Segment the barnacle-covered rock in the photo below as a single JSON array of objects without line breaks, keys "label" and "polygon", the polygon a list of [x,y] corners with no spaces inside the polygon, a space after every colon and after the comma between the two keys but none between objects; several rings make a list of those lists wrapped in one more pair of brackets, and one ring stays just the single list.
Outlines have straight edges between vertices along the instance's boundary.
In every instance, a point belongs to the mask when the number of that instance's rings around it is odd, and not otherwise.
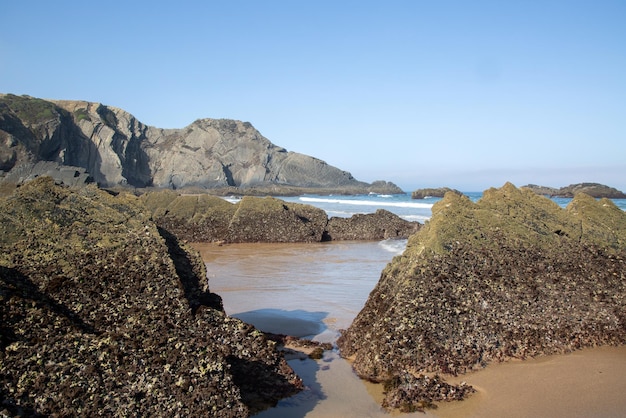
[{"label": "barnacle-covered rock", "polygon": [[583,194],[576,195],[566,210],[527,189],[518,189],[510,183],[501,188],[487,190],[480,201],[473,203],[466,197],[450,192],[432,208],[432,219],[409,239],[406,251],[387,266],[364,307],[338,342],[342,356],[354,358],[354,368],[361,377],[380,382],[395,379],[407,370],[415,376],[428,372],[457,374],[481,367],[493,361],[567,352],[588,346],[626,343],[626,215],[609,200],[596,200]]},{"label": "barnacle-covered rock", "polygon": [[0,202],[0,409],[12,414],[74,416],[116,415],[123,416],[246,416],[276,403],[279,398],[298,392],[302,384],[276,348],[276,344],[251,326],[224,314],[219,296],[209,292],[204,263],[196,252],[188,248],[169,232],[156,226],[139,200],[128,194],[111,195],[92,186],[74,190],[55,185],[51,178],[39,178],[17,189],[13,195]]},{"label": "barnacle-covered rock", "polygon": [[408,221],[384,209],[378,209],[375,213],[363,214],[355,214],[349,218],[335,217],[330,217],[325,235],[328,240],[374,240],[383,239],[406,238],[418,230],[421,224]]},{"label": "barnacle-covered rock", "polygon": [[157,224],[176,235],[179,239],[191,242],[227,242],[231,243],[252,242],[315,242],[335,240],[378,240],[390,238],[406,238],[420,227],[420,223],[407,221],[392,213],[382,209],[373,214],[358,214],[348,218],[329,218],[323,210],[310,205],[284,201],[273,197],[264,197],[246,196],[235,203],[231,203],[221,198],[204,194],[180,195],[171,190],[146,192],[140,198],[152,213]]}]

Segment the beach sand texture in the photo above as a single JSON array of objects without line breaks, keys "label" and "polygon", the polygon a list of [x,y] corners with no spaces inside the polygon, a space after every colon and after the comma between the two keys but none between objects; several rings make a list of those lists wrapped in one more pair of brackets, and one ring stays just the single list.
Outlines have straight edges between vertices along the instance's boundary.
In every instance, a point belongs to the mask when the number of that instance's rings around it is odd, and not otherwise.
[{"label": "beach sand texture", "polygon": [[[626,347],[597,347],[566,354],[490,365],[479,371],[455,377],[447,376],[449,382],[466,381],[478,390],[465,401],[439,404],[438,408],[424,413],[402,414],[386,412],[379,407],[383,387],[362,381],[352,373],[350,364],[335,352],[327,352],[322,361],[291,359],[290,363],[309,388],[300,394],[280,402],[278,407],[262,412],[258,417],[387,417],[391,416],[456,418],[467,417],[626,417]],[[226,313],[245,319],[259,328],[274,332],[282,330],[323,341],[334,341],[340,329],[347,327],[365,302],[367,296],[376,283],[383,267],[394,256],[376,243],[355,242],[318,244],[244,244],[220,246],[209,244],[196,244],[207,264],[211,291],[223,296]]]}]

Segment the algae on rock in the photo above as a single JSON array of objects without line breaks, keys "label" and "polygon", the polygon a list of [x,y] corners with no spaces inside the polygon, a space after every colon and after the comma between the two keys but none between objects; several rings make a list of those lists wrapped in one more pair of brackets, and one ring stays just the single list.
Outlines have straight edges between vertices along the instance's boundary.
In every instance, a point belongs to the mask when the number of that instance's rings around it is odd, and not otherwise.
[{"label": "algae on rock", "polygon": [[280,399],[302,389],[302,383],[270,340],[251,326],[224,314],[219,296],[210,293],[204,264],[199,255],[166,230],[157,227],[139,199],[129,194],[112,195],[91,186],[77,190],[56,186],[51,178],[40,178],[22,186],[0,203],[0,391],[3,409],[11,414],[81,416],[109,415],[245,417],[275,404]]},{"label": "algae on rock", "polygon": [[375,381],[388,381],[407,371],[415,376],[425,372],[460,374],[494,361],[566,352],[589,346],[626,343],[626,214],[608,200],[596,200],[581,194],[576,196],[567,208],[563,209],[548,199],[508,183],[499,189],[488,189],[477,203],[473,203],[467,198],[450,192],[433,207],[432,217],[417,233],[410,237],[406,250],[386,267],[364,307],[338,341],[342,355],[354,359],[354,368],[361,377]]}]

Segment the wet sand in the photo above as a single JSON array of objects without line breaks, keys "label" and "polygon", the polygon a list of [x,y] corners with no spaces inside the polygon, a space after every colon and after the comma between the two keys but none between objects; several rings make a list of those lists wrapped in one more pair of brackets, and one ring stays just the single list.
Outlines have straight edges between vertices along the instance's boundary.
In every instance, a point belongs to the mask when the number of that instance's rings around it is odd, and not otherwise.
[{"label": "wet sand", "polygon": [[502,364],[490,365],[483,370],[449,380],[454,381],[464,380],[476,388],[477,392],[465,401],[441,405],[435,414],[442,418],[468,417],[626,417],[626,347],[621,347],[600,347],[582,350],[570,354],[549,356],[521,361],[513,361]]},{"label": "wet sand", "polygon": [[[388,413],[379,407],[383,388],[358,379],[347,361],[339,357],[336,351],[327,352],[321,361],[293,359],[288,362],[303,379],[307,388],[304,392],[280,402],[278,407],[263,412],[257,417],[434,417],[447,418],[472,417],[625,417],[626,410],[626,347],[597,347],[568,354],[490,365],[482,370],[457,377],[445,377],[450,382],[463,380],[475,387],[478,391],[465,401],[439,404],[438,409],[412,414]],[[202,254],[207,266],[211,290],[222,296],[227,313],[245,320],[264,330],[303,336],[326,342],[335,340],[339,329],[347,327],[364,304],[368,294],[374,287],[383,268],[393,255],[374,243],[322,244],[243,244],[220,247],[208,244],[194,245]]]}]

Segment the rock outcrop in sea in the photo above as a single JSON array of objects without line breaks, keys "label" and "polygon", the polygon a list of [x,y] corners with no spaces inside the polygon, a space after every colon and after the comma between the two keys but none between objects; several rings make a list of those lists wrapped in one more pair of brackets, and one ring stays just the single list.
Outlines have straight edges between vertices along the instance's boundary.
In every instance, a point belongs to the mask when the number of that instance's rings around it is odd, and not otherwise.
[{"label": "rock outcrop in sea", "polygon": [[[183,129],[163,129],[145,125],[123,109],[85,101],[43,100],[26,96],[0,95],[0,173],[5,173],[6,180],[21,182],[46,174],[58,178],[48,165],[42,173],[37,163],[41,161],[85,169],[90,178],[102,187],[129,186],[136,188],[154,187],[175,189],[195,187],[202,189],[223,189],[231,193],[234,189],[244,193],[251,189],[261,194],[303,193],[307,190],[354,194],[371,192],[382,193],[403,193],[401,189],[392,183],[378,181],[370,184],[356,180],[350,173],[332,166],[321,160],[276,146],[258,132],[250,123],[226,119],[199,119]],[[66,173],[59,173],[60,179],[67,179]]]},{"label": "rock outcrop in sea", "polygon": [[379,282],[353,323],[339,338],[338,345],[343,356],[353,359],[354,370],[363,378],[378,382],[389,382],[385,404],[391,407],[420,408],[431,401],[467,393],[468,387],[441,387],[440,393],[416,390],[429,375],[465,373],[490,363],[572,351],[585,347],[626,343],[626,214],[608,199],[597,200],[585,194],[577,194],[566,209],[528,189],[519,189],[508,183],[499,189],[488,189],[478,202],[451,192],[433,206],[431,220],[409,239],[407,249],[384,269]]},{"label": "rock outcrop in sea", "polygon": [[124,193],[114,196],[92,185],[74,190],[56,185],[51,178],[40,178],[21,186],[10,197],[0,200],[0,416],[194,416],[245,417],[273,405],[280,399],[302,389],[302,383],[277,350],[276,343],[250,325],[225,315],[219,296],[210,293],[205,266],[199,255],[165,229],[157,227],[137,197]]},{"label": "rock outcrop in sea", "polygon": [[418,230],[421,225],[417,222],[412,222],[405,220],[394,214],[384,209],[378,209],[375,213],[363,214],[355,214],[348,218],[340,217],[331,217],[326,227],[324,234],[324,239],[336,241],[345,240],[376,240],[402,238],[407,238]]},{"label": "rock outcrop in sea", "polygon": [[204,194],[190,195],[181,195],[172,190],[144,193],[140,198],[151,212],[158,225],[176,235],[179,239],[191,242],[218,242],[231,243],[254,242],[316,242],[336,240],[380,240],[390,238],[407,238],[420,227],[420,223],[407,221],[392,213],[385,210],[380,210],[373,214],[355,215],[350,218],[328,218],[323,210],[310,205],[288,202],[272,197],[262,197],[245,196],[235,203],[231,203],[219,197]]},{"label": "rock outcrop in sea", "polygon": [[547,186],[541,186],[530,184],[522,187],[529,189],[538,194],[550,197],[555,197],[572,198],[578,193],[584,193],[592,197],[597,198],[622,199],[626,199],[626,193],[612,187],[611,187],[597,183],[579,183],[559,188],[555,188]]},{"label": "rock outcrop in sea", "polygon": [[455,189],[452,189],[448,187],[442,187],[438,188],[426,188],[418,189],[412,192],[411,197],[413,199],[424,199],[428,197],[436,197],[440,198],[444,196],[447,192],[453,192],[460,195],[463,193]]}]

